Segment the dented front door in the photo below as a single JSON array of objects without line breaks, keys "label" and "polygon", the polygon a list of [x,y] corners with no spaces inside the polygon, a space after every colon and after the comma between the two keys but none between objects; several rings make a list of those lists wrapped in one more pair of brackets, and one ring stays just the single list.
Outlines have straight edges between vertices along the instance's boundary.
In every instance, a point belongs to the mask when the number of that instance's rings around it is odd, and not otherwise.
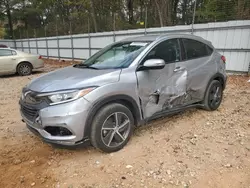
[{"label": "dented front door", "polygon": [[168,109],[172,109],[178,106],[184,105],[183,97],[185,97],[187,80],[187,72],[185,67],[181,67],[176,65],[181,59],[179,43],[178,39],[170,39],[164,41],[160,43],[151,51],[148,54],[142,63],[149,59],[163,59],[166,63],[165,67],[160,70],[145,70],[136,72],[138,81],[138,92],[141,103],[141,106],[144,118],[148,118],[160,111]]}]

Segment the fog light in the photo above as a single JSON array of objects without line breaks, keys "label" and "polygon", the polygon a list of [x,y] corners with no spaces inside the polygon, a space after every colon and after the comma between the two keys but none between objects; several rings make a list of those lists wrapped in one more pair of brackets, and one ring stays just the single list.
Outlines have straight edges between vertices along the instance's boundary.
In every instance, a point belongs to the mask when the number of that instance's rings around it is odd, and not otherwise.
[{"label": "fog light", "polygon": [[66,128],[62,127],[55,127],[47,126],[49,127],[45,127],[44,130],[51,134],[53,136],[69,136],[73,134]]},{"label": "fog light", "polygon": [[42,122],[40,116],[38,116],[35,120],[36,123],[40,125],[42,125]]}]

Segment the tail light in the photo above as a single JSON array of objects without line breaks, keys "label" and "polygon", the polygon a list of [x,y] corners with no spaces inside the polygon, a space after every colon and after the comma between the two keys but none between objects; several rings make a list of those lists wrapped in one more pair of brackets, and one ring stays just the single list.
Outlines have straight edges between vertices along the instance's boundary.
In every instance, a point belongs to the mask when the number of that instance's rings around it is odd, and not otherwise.
[{"label": "tail light", "polygon": [[225,56],[221,56],[221,60],[225,63],[226,63],[226,57]]},{"label": "tail light", "polygon": [[41,54],[38,59],[42,59],[42,58]]}]

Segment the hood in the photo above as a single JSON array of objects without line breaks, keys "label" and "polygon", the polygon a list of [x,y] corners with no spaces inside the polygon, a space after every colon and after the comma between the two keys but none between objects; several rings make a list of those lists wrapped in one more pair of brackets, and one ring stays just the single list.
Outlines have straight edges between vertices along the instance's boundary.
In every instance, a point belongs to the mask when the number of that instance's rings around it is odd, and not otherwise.
[{"label": "hood", "polygon": [[27,87],[29,89],[38,92],[51,92],[61,90],[69,89],[82,88],[90,86],[101,86],[110,83],[119,81],[119,77],[121,72],[121,69],[110,69],[98,70],[83,68],[68,67],[66,68],[60,69],[56,71],[51,72],[33,80]]}]

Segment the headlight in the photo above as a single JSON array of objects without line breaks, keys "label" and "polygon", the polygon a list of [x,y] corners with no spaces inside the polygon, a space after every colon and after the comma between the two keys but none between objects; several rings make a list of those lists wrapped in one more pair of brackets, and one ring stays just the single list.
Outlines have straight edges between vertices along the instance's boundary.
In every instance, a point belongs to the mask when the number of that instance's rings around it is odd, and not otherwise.
[{"label": "headlight", "polygon": [[81,90],[77,90],[63,91],[46,94],[42,94],[38,96],[40,97],[46,97],[49,101],[51,106],[52,105],[59,104],[72,101],[80,98],[84,96],[95,89],[97,87],[93,87],[84,89]]}]

